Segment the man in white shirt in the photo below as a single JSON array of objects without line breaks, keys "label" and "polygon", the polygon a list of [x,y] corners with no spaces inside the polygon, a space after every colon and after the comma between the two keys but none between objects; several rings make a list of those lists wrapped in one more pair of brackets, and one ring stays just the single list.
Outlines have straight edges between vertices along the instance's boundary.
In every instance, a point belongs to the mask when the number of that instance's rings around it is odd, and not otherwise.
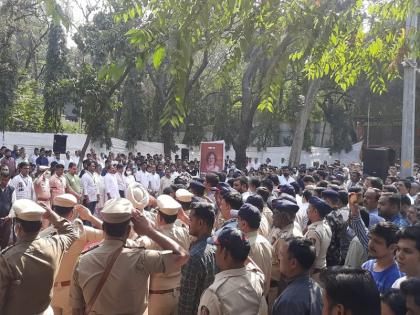
[{"label": "man in white shirt", "polygon": [[293,182],[295,182],[294,178],[290,176],[290,168],[288,166],[284,166],[283,168],[282,166],[282,171],[283,175],[279,176],[279,179],[280,185],[284,185],[289,184]]},{"label": "man in white shirt", "polygon": [[400,180],[397,185],[397,188],[399,192],[401,195],[405,195],[409,198],[412,205],[414,204],[414,200],[409,193],[411,186],[411,182],[407,180]]},{"label": "man in white shirt", "polygon": [[71,157],[73,163],[74,162],[76,165],[77,167],[80,159],[80,151],[78,150],[75,151],[75,156]]},{"label": "man in white shirt", "polygon": [[149,189],[150,181],[150,172],[149,174],[146,170],[147,165],[146,162],[141,162],[140,169],[139,171],[135,173],[135,178],[136,182],[138,182],[143,185],[144,188]]},{"label": "man in white shirt", "polygon": [[160,178],[159,174],[156,173],[156,166],[153,165],[149,168],[151,168],[150,179],[150,187],[151,193],[155,195],[155,196],[159,193],[160,187]]},{"label": "man in white shirt", "polygon": [[117,173],[116,171],[115,175],[117,179],[118,188],[120,197],[125,197],[125,192],[128,186],[126,177],[124,173],[124,165],[122,164],[118,164],[116,167]]},{"label": "man in white shirt", "polygon": [[29,175],[30,167],[28,162],[22,162],[19,167],[19,174],[17,175],[11,180],[10,185],[15,188],[16,195],[16,199],[25,199],[36,200],[36,196],[34,190],[32,178]]},{"label": "man in white shirt", "polygon": [[104,177],[104,181],[105,191],[107,198],[107,200],[120,197],[117,178],[115,174],[116,173],[116,169],[114,165],[110,163],[107,167],[107,172],[105,176]]},{"label": "man in white shirt", "polygon": [[72,161],[73,162],[71,157],[70,155],[70,151],[67,151],[65,156],[64,163],[65,170],[68,170],[69,165]]},{"label": "man in white shirt", "polygon": [[36,166],[36,160],[39,156],[39,150],[40,149],[36,148],[35,147],[34,152],[30,157],[29,160],[31,164],[35,164]]},{"label": "man in white shirt", "polygon": [[23,162],[28,162],[29,164],[29,161],[26,155],[25,148],[22,147],[19,152],[19,155],[16,160],[16,167],[18,168],[20,163]]},{"label": "man in white shirt", "polygon": [[84,205],[90,210],[93,215],[95,211],[96,204],[99,200],[99,196],[98,183],[95,181],[93,173],[95,169],[95,162],[90,159],[87,163],[86,170],[81,178],[81,182],[83,189],[84,201]]},{"label": "man in white shirt", "polygon": [[171,177],[171,172],[169,168],[166,168],[165,170],[165,174],[160,180],[160,194],[162,194],[164,189],[171,186],[173,183],[173,181]]}]

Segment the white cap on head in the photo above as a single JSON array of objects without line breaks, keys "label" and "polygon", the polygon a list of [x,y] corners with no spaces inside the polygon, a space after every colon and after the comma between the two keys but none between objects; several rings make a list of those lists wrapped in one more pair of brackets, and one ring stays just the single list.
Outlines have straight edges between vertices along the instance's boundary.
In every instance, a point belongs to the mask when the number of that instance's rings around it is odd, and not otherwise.
[{"label": "white cap on head", "polygon": [[55,197],[53,201],[53,205],[63,207],[73,207],[77,204],[77,200],[75,196],[71,194],[66,193],[66,194],[59,195]]},{"label": "white cap on head", "polygon": [[12,210],[14,213],[15,217],[25,221],[41,221],[42,215],[47,211],[39,205],[33,201],[28,199],[19,199],[14,202],[12,206]]},{"label": "white cap on head", "polygon": [[130,183],[127,189],[127,198],[132,204],[134,208],[142,210],[143,209],[148,205],[149,201],[149,194],[147,190],[140,183],[134,182],[135,183]]},{"label": "white cap on head", "polygon": [[104,207],[101,212],[104,222],[111,223],[122,223],[127,221],[131,219],[133,210],[134,210],[132,203],[128,199],[124,198],[116,198],[108,200],[104,205]]},{"label": "white cap on head", "polygon": [[178,210],[181,209],[181,205],[174,199],[171,196],[167,195],[162,195],[157,198],[157,205],[159,209],[159,211],[165,214],[170,215],[176,215],[178,214]]},{"label": "white cap on head", "polygon": [[181,202],[191,202],[194,195],[192,193],[185,189],[178,189],[176,192],[176,199]]}]

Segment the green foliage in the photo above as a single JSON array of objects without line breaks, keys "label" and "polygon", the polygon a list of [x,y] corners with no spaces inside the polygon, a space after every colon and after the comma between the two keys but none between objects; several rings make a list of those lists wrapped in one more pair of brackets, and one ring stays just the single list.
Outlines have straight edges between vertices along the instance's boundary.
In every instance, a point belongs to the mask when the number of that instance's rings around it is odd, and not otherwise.
[{"label": "green foliage", "polygon": [[38,83],[34,80],[25,80],[20,83],[16,91],[16,97],[7,119],[7,129],[12,131],[35,132],[40,132],[43,130],[44,108],[44,100],[43,96],[39,94],[39,88]]},{"label": "green foliage", "polygon": [[61,23],[67,28],[65,29],[69,29],[71,22],[69,18],[64,12],[62,8],[56,0],[38,0],[38,2],[42,4],[43,2],[46,12],[46,14],[52,18],[54,24],[58,25]]},{"label": "green foliage", "polygon": [[44,118],[44,131],[51,132],[58,132],[62,130],[61,120],[61,116],[64,106],[68,99],[66,91],[62,87],[65,82],[63,82],[69,75],[69,70],[67,62],[67,57],[68,51],[66,44],[65,35],[61,25],[56,24],[51,27],[48,36],[48,49],[46,57],[46,62],[44,78],[45,85],[44,88],[44,94],[45,104],[44,109],[45,113]]},{"label": "green foliage", "polygon": [[15,97],[15,89],[17,84],[18,74],[18,65],[15,59],[12,57],[7,49],[3,49],[5,50],[0,50],[0,117],[3,117],[0,120],[0,124],[3,130],[6,126],[6,118],[9,114]]},{"label": "green foliage", "polygon": [[[388,82],[399,77],[398,65],[407,53],[405,28],[405,21],[411,1],[393,0],[391,1],[383,1],[379,4],[375,2],[370,2],[367,10],[370,14],[367,21],[365,17],[366,9],[363,2],[359,1],[332,23],[333,28],[328,40],[321,46],[317,45],[312,50],[313,57],[308,60],[305,65],[305,71],[308,77],[312,79],[328,76],[344,91],[355,84],[361,78],[366,78],[370,83],[371,90],[375,93],[381,94],[386,91]],[[368,26],[369,33],[365,32]]]},{"label": "green foliage", "polygon": [[128,147],[134,146],[137,140],[142,139],[151,128],[146,127],[150,120],[146,115],[145,111],[146,101],[142,94],[141,77],[134,68],[130,73],[121,90],[121,100],[123,105],[122,110],[122,118],[124,126],[123,131],[124,138],[127,140]]},{"label": "green foliage", "polygon": [[110,97],[110,86],[106,83],[98,79],[98,74],[95,68],[88,64],[83,64],[75,79],[68,81],[68,90],[72,92],[73,101],[76,107],[76,111],[78,115],[82,120],[84,129],[87,135],[92,136],[92,140],[104,142],[109,144],[111,134],[111,130],[113,115],[120,105],[120,104]]}]

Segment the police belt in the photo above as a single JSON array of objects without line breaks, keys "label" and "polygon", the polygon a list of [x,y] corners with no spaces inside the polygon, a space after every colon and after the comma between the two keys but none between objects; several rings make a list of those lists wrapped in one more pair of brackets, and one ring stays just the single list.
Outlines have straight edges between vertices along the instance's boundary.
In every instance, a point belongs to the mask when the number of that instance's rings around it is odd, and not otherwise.
[{"label": "police belt", "polygon": [[149,294],[161,294],[172,293],[176,291],[179,291],[180,289],[180,287],[178,287],[176,288],[164,290],[149,290]]},{"label": "police belt", "polygon": [[69,281],[65,281],[59,282],[54,283],[54,287],[63,287],[70,286],[71,282],[70,279]]}]

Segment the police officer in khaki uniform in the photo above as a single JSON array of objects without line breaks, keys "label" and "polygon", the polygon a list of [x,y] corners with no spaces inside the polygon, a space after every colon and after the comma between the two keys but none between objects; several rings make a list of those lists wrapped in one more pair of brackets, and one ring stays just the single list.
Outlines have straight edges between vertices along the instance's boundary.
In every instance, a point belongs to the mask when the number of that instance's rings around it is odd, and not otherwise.
[{"label": "police officer in khaki uniform", "polygon": [[268,298],[269,309],[271,309],[274,301],[286,284],[280,272],[280,263],[279,259],[280,249],[284,240],[291,237],[302,237],[302,233],[295,221],[296,214],[300,207],[295,203],[286,199],[275,199],[272,201],[273,213],[273,228],[271,232],[271,237],[270,237],[273,250],[272,259],[272,265],[270,287],[270,292]]},{"label": "police officer in khaki uniform", "polygon": [[266,217],[263,212],[264,206],[264,202],[262,196],[255,194],[256,195],[251,195],[246,199],[246,203],[252,204],[254,206],[259,209],[260,213],[261,213],[260,217],[261,217],[260,223],[258,231],[259,234],[268,240],[269,240],[271,227]]},{"label": "police officer in khaki uniform", "polygon": [[[59,271],[56,277],[53,290],[53,297],[51,304],[55,315],[67,315],[71,314],[71,310],[69,298],[72,273],[76,262],[86,245],[93,242],[100,242],[103,238],[103,234],[101,228],[102,222],[91,214],[88,208],[81,205],[77,205],[77,200],[75,196],[71,194],[63,194],[55,197],[54,202],[53,210],[59,215],[72,223],[78,236],[77,240],[73,243],[69,250],[65,253],[60,266]],[[40,233],[40,237],[57,234],[57,231],[52,225]],[[94,226],[98,227],[98,229],[83,225],[82,220],[88,221]],[[73,219],[76,213],[80,218]]]},{"label": "police officer in khaki uniform", "polygon": [[[103,223],[103,230],[106,238],[99,246],[87,252],[81,256],[76,264],[70,291],[70,299],[74,314],[102,314],[106,315],[123,314],[131,314],[142,315],[147,307],[149,285],[148,285],[150,273],[175,272],[188,260],[188,254],[181,246],[152,227],[150,223],[140,211],[134,209],[130,201],[124,198],[107,200],[102,211]],[[148,250],[138,247],[127,247],[126,243],[131,228],[130,224],[132,220],[135,232],[139,235],[146,235],[165,251]]]},{"label": "police officer in khaki uniform", "polygon": [[250,244],[242,232],[234,228],[227,227],[220,230],[217,236],[207,239],[210,244],[216,245],[216,263],[221,271],[215,275],[214,283],[207,288],[201,297],[198,309],[198,314],[203,315],[241,314],[242,315],[254,315],[260,313],[260,306],[265,298],[263,297],[264,283],[264,276],[259,268],[253,262],[246,264],[250,250]]},{"label": "police officer in khaki uniform", "polygon": [[149,204],[150,200],[150,196],[148,190],[144,186],[137,182],[133,182],[128,185],[126,194],[128,200],[132,203],[133,207],[143,213],[147,219],[149,219],[154,225],[156,222],[156,213],[151,211],[144,210]]},{"label": "police officer in khaki uniform", "polygon": [[175,196],[176,201],[177,201],[181,204],[182,208],[178,213],[178,219],[176,222],[176,224],[181,226],[188,227],[189,221],[189,214],[191,209],[191,205],[194,195],[192,193],[185,189],[181,188],[176,191]]},{"label": "police officer in khaki uniform", "polygon": [[[151,275],[150,280],[149,298],[148,315],[175,315],[178,307],[178,302],[180,290],[181,267],[173,273],[155,273]],[[157,198],[157,230],[166,236],[178,243],[183,249],[188,250],[190,245],[190,240],[188,230],[183,227],[175,225],[178,213],[181,209],[181,205],[169,195],[162,195]],[[148,244],[145,241],[146,248],[158,250],[163,249],[156,243],[152,241]]]},{"label": "police officer in khaki uniform", "polygon": [[328,224],[324,218],[333,210],[326,202],[321,199],[317,197],[311,197],[309,200],[309,205],[307,210],[307,214],[309,219],[311,223],[308,227],[305,237],[312,240],[314,242],[316,253],[316,259],[314,264],[313,275],[315,280],[317,280],[320,272],[326,268],[326,254],[331,241],[332,232]]},{"label": "police officer in khaki uniform", "polygon": [[[4,250],[0,257],[0,314],[4,315],[47,314],[53,314],[50,304],[54,280],[59,269],[59,265],[64,254],[70,247],[77,237],[73,227],[68,221],[60,217],[50,209],[45,210],[33,201],[25,199],[20,199],[15,202],[12,207],[16,217],[15,230],[18,240],[16,244]],[[57,230],[57,235],[42,238],[38,235],[41,228],[41,218],[44,213]]]},{"label": "police officer in khaki uniform", "polygon": [[245,235],[247,237],[250,244],[250,251],[249,256],[263,272],[265,278],[264,291],[264,295],[267,296],[269,291],[270,286],[271,270],[272,266],[271,262],[272,258],[272,247],[269,241],[264,236],[260,235],[258,231],[262,217],[259,209],[251,204],[246,203],[238,210],[237,217],[238,227]]}]

